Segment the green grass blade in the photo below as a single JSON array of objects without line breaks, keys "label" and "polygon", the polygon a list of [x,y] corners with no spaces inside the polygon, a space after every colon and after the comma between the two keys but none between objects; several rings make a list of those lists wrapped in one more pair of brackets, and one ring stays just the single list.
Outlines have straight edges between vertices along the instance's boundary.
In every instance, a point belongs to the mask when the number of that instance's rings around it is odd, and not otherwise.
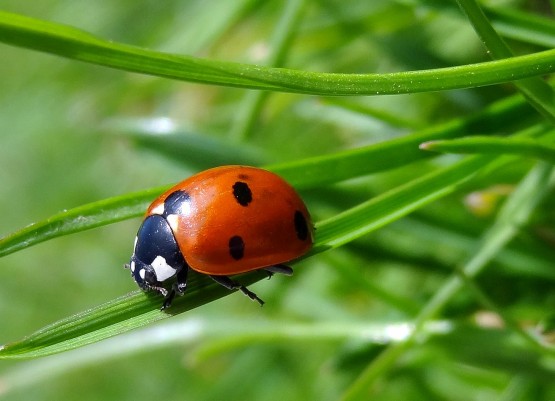
[{"label": "green grass blade", "polygon": [[506,37],[551,48],[555,47],[555,23],[552,18],[548,18],[540,15],[536,15],[519,10],[512,10],[506,7],[485,7],[484,10],[486,14],[491,20],[497,31],[502,35]]},{"label": "green grass blade", "polygon": [[372,231],[454,191],[459,185],[474,175],[479,169],[488,165],[492,159],[485,157],[471,157],[449,167],[437,170],[424,176],[374,198],[351,209],[322,222],[316,226],[318,234],[318,242],[314,248],[314,253],[342,245]]},{"label": "green grass blade", "polygon": [[533,54],[484,63],[439,69],[383,74],[352,74],[320,73],[210,60],[163,53],[105,40],[75,28],[5,12],[0,12],[0,42],[41,51],[77,60],[128,71],[187,81],[246,88],[321,95],[370,95],[410,93],[465,88],[503,83],[555,72],[555,49]]},{"label": "green grass blade", "polygon": [[[295,36],[305,8],[305,0],[290,0],[285,3],[284,9],[268,45],[270,49],[271,53],[265,61],[265,65],[276,67],[281,67],[284,63],[288,51]],[[246,138],[250,136],[257,120],[265,100],[268,93],[263,91],[255,91],[245,93],[244,97],[239,104],[229,135],[235,141],[244,143]]]},{"label": "green grass blade", "polygon": [[[18,358],[42,356],[82,346],[133,329],[174,314],[178,314],[219,298],[230,292],[204,276],[193,274],[184,297],[179,297],[167,312],[158,311],[162,300],[159,295],[136,292],[61,321],[43,329],[21,341],[6,345],[0,351],[0,358]],[[355,207],[316,225],[316,244],[308,256],[333,248],[357,238],[455,190],[459,184],[469,179],[481,168],[489,164],[491,159],[483,157],[470,157],[452,166],[427,175]],[[239,277],[241,282],[248,285],[267,276],[256,271]]]},{"label": "green grass blade", "polygon": [[[207,359],[217,354],[242,347],[250,347],[256,343],[270,344],[327,342],[336,343],[347,341],[361,341],[378,345],[398,341],[401,333],[406,335],[410,334],[411,326],[402,322],[345,322],[339,326],[334,322],[301,322],[264,319],[260,317],[253,319],[239,319],[216,317],[196,317],[181,319],[137,330],[74,352],[66,353],[49,358],[21,364],[0,373],[0,380],[3,384],[3,396],[18,389],[27,389],[31,386],[98,363],[106,363],[111,360],[117,360],[136,353],[149,352],[159,349],[190,347],[194,344],[194,351],[187,356],[197,361]],[[452,328],[450,321],[433,322],[425,329],[430,336],[442,336],[448,334]]]},{"label": "green grass blade", "polygon": [[53,238],[85,230],[120,221],[143,214],[148,203],[170,186],[163,186],[107,199],[87,204],[56,214],[45,220],[28,226],[4,237],[0,238],[0,257]]},{"label": "green grass blade", "polygon": [[[475,0],[457,0],[461,8],[465,13],[488,50],[493,59],[505,59],[513,57],[512,51],[498,34],[490,23],[480,7]],[[531,104],[545,117],[551,122],[555,124],[555,94],[550,86],[538,76],[537,77],[524,80],[514,83],[517,87],[526,97]]]},{"label": "green grass blade", "polygon": [[[392,169],[426,158],[425,152],[421,152],[418,148],[424,138],[428,140],[446,139],[476,133],[476,134],[489,132],[496,133],[505,126],[515,128],[519,118],[529,114],[530,109],[519,95],[492,104],[481,112],[468,118],[462,119],[456,119],[421,130],[415,132],[408,136],[365,147],[334,154],[269,166],[271,170],[277,172],[285,177],[296,186],[303,188],[305,182],[310,182],[310,187],[315,187],[338,182],[347,179]],[[538,130],[543,133],[541,126]]]},{"label": "green grass blade", "polygon": [[234,164],[261,165],[267,163],[268,157],[264,150],[246,143],[236,144],[222,138],[193,132],[172,124],[171,120],[163,118],[154,118],[136,119],[119,118],[108,120],[102,128],[114,132],[114,136],[129,139],[141,147],[160,154],[192,169],[204,169],[219,165]]},{"label": "green grass blade", "polygon": [[[554,183],[552,175],[553,169],[551,165],[540,164],[526,176],[505,203],[499,213],[495,223],[485,234],[481,246],[473,256],[467,261],[462,270],[466,276],[472,278],[481,273],[491,260],[518,232],[520,228],[526,225],[535,208],[545,196]],[[462,287],[463,282],[456,273],[444,286],[421,312],[417,320],[418,325],[433,318],[454,294]]]},{"label": "green grass blade", "polygon": [[[484,236],[482,245],[468,261],[462,269],[465,275],[470,278],[474,277],[484,269],[501,248],[506,245],[526,222],[534,209],[547,193],[554,182],[551,176],[552,168],[545,165],[540,165],[529,173],[523,180],[507,201],[498,216],[496,222]],[[366,368],[352,385],[348,388],[343,397],[343,401],[358,400],[368,391],[379,377],[389,370],[395,363],[415,342],[421,326],[435,317],[448,302],[464,285],[464,280],[455,272],[446,282],[421,311],[415,321],[416,329],[407,340],[388,348]]]},{"label": "green grass blade", "polygon": [[[298,189],[313,188],[402,166],[432,156],[428,153],[419,150],[418,146],[425,141],[450,138],[472,132],[478,127],[484,131],[500,129],[505,124],[513,124],[514,117],[525,114],[528,107],[522,99],[516,96],[493,104],[475,116],[463,119],[458,119],[423,130],[409,136],[362,148],[340,152],[330,155],[270,166],[268,168],[282,176]],[[155,197],[170,186],[166,185],[131,194],[111,198],[87,204],[55,215],[43,221],[33,224],[0,239],[0,257],[53,238],[89,229],[134,217],[140,216]],[[171,149],[171,155],[180,155],[192,153],[205,152],[203,141],[195,147],[196,140],[183,140],[177,135],[146,135],[146,140],[153,148]],[[214,155],[216,161],[219,155]],[[138,136],[144,135],[139,131]]]},{"label": "green grass blade", "polygon": [[497,155],[508,154],[512,154],[524,157],[530,157],[544,160],[555,165],[555,145],[547,144],[543,141],[523,138],[509,138],[491,137],[475,136],[477,137],[462,138],[450,140],[443,140],[426,142],[420,145],[420,149],[440,152],[470,154],[492,154]]},{"label": "green grass blade", "polygon": [[[158,294],[136,291],[121,297],[49,325],[18,342],[11,343],[0,347],[0,359],[11,358],[29,358],[48,355],[77,348],[148,324],[194,308],[227,295],[231,292],[207,277],[193,272],[190,276],[187,292],[183,296],[176,299],[169,310],[163,312],[159,310],[161,305],[162,299]],[[241,282],[248,285],[266,276],[257,271],[240,277]]]}]

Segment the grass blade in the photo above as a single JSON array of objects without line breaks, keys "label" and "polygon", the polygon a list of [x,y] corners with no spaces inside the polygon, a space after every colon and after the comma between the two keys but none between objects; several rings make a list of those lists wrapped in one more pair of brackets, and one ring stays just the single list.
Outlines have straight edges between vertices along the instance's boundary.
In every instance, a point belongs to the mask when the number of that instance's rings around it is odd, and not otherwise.
[{"label": "grass blade", "polygon": [[[99,306],[83,313],[73,316],[47,327],[20,341],[4,346],[0,351],[0,358],[23,358],[47,355],[89,344],[170,316],[186,311],[224,296],[230,292],[204,276],[193,273],[185,295],[175,300],[171,308],[165,312],[160,311],[160,297],[155,294],[144,294],[139,291]],[[396,219],[455,190],[459,184],[469,179],[481,168],[489,164],[491,159],[483,157],[471,157],[452,166],[430,174],[382,195],[316,225],[316,243],[309,256],[328,250],[355,239]],[[241,276],[239,280],[246,286],[267,276],[255,271]]]},{"label": "grass blade", "polygon": [[[489,51],[489,54],[495,59],[505,59],[513,57],[513,53],[489,22],[487,18],[478,4],[475,0],[457,0],[461,8],[467,16],[469,20]],[[546,118],[551,122],[555,124],[555,95],[551,87],[538,76],[537,77],[524,80],[514,83],[517,87],[526,97],[531,104]]]},{"label": "grass blade", "polygon": [[497,155],[508,154],[512,154],[524,157],[530,157],[540,159],[555,164],[555,146],[545,143],[545,140],[540,141],[531,139],[521,138],[509,138],[491,137],[475,136],[477,137],[462,138],[450,140],[442,140],[426,142],[420,145],[420,149],[440,152],[470,154],[492,154]]},{"label": "grass blade", "polygon": [[53,238],[89,229],[139,216],[144,213],[147,204],[159,194],[170,186],[163,186],[107,199],[87,204],[56,214],[45,220],[30,225],[9,235],[0,238],[0,257]]},{"label": "grass blade", "polygon": [[439,69],[382,74],[354,74],[320,73],[219,61],[163,53],[105,40],[75,28],[5,12],[0,12],[0,41],[12,45],[32,49],[103,66],[179,80],[236,87],[318,95],[370,95],[412,93],[474,87],[510,82],[555,72],[555,50],[549,50],[533,54],[484,63]]},{"label": "grass blade", "polygon": [[[545,185],[554,181],[551,176],[552,168],[544,165],[540,165],[529,173],[522,181],[519,186],[505,204],[498,216],[496,222],[484,236],[482,245],[469,260],[462,269],[465,275],[470,278],[474,277],[482,271],[501,248],[506,245],[526,222],[534,209],[548,191],[550,185]],[[391,368],[395,363],[415,342],[419,332],[419,328],[436,316],[447,303],[464,285],[464,280],[455,272],[421,311],[415,320],[416,328],[408,339],[387,349],[367,367],[352,385],[348,388],[343,397],[343,401],[358,400],[371,387],[378,377]]]},{"label": "grass blade", "polygon": [[555,24],[553,19],[540,15],[536,15],[520,10],[513,10],[503,7],[486,7],[483,9],[491,20],[497,31],[501,33],[503,36],[551,48],[555,47]]},{"label": "grass blade", "polygon": [[[424,141],[450,138],[471,133],[479,126],[483,133],[492,130],[496,132],[501,128],[500,124],[513,124],[514,117],[526,114],[529,107],[520,97],[516,96],[493,104],[475,116],[464,119],[457,119],[417,132],[412,135],[378,144],[328,155],[270,166],[269,170],[276,172],[298,189],[312,188],[394,168],[433,156],[417,148]],[[0,257],[59,236],[90,229],[141,215],[151,200],[170,186],[169,185],[90,203],[55,215],[43,221],[33,224],[0,239]],[[172,149],[171,154],[188,154],[206,150],[202,140],[200,147],[193,147],[197,141],[181,140],[179,135],[149,135],[147,140],[155,149]],[[218,154],[213,156],[218,161]]]}]

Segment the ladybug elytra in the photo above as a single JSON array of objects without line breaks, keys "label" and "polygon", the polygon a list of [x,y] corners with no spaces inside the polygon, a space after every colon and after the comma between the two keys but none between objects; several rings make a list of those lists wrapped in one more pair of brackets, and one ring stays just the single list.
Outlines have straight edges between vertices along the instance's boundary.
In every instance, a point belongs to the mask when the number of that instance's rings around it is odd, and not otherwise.
[{"label": "ladybug elytra", "polygon": [[148,208],[135,240],[134,251],[129,264],[132,276],[143,290],[156,290],[166,297],[162,309],[169,307],[175,295],[185,292],[188,268],[207,275],[230,290],[238,289],[251,298],[263,304],[262,300],[244,286],[228,276],[259,269],[272,273],[292,274],[292,269],[283,264],[304,255],[313,245],[313,227],[306,206],[294,189],[278,175],[262,169],[244,166],[224,166],[207,170],[192,176],[176,185],[158,197]]}]

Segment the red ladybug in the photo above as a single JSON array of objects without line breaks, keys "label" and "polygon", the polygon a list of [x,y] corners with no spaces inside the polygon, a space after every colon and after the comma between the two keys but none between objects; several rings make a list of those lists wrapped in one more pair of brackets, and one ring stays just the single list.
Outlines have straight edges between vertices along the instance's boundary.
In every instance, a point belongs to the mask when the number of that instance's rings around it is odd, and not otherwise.
[{"label": "red ladybug", "polygon": [[245,287],[227,276],[263,268],[270,273],[292,274],[292,268],[282,264],[301,256],[311,248],[313,241],[313,226],[305,204],[291,186],[276,174],[258,168],[242,166],[223,166],[201,172],[181,182],[158,197],[149,207],[135,240],[134,251],[128,266],[134,279],[143,290],[158,290],[165,298],[162,309],[169,307],[176,293],[181,295],[186,289],[188,268],[207,275],[230,290],[238,289],[262,305],[263,301]]}]

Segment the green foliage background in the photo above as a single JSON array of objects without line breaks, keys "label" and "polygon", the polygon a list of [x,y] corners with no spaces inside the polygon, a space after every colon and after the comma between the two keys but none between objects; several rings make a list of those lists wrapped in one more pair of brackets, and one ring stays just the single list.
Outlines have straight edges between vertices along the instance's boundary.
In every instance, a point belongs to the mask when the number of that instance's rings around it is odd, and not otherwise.
[{"label": "green foliage background", "polygon": [[[251,1],[45,1],[34,3],[5,0],[0,9],[0,97],[0,208],[3,212],[0,245],[0,343],[9,343],[0,353],[0,399],[88,399],[295,400],[375,399],[384,400],[551,400],[555,397],[553,331],[555,296],[553,177],[554,95],[544,76],[554,71],[555,26],[550,2],[498,0],[482,4],[484,15],[473,1],[447,2],[423,1],[356,2],[335,0],[272,2]],[[302,192],[317,225],[315,252],[294,265],[295,276],[265,280],[253,273],[242,278],[267,303],[263,308],[198,276],[170,315],[157,310],[161,299],[138,292],[123,264],[128,261],[142,210],[162,185],[174,183],[197,171],[227,162],[266,166],[285,176]],[[473,67],[492,59],[509,59],[513,55],[531,55]],[[141,48],[202,59],[161,55]],[[480,155],[441,155],[430,150]],[[22,15],[67,26],[43,24]],[[510,77],[528,78],[513,84]],[[253,67],[288,67],[284,70]]]}]

